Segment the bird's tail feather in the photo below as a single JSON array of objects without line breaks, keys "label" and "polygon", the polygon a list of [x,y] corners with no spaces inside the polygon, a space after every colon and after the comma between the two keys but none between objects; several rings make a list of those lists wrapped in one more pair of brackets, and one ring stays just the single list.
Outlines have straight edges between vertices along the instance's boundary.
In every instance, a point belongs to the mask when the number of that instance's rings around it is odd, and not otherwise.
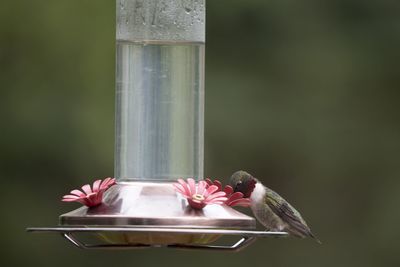
[{"label": "bird's tail feather", "polygon": [[305,232],[303,228],[302,231],[300,231],[297,229],[286,229],[290,234],[297,237],[302,238],[310,237],[314,239],[317,243],[322,244],[322,242],[312,233],[308,227],[307,228],[307,232],[306,230]]},{"label": "bird's tail feather", "polygon": [[313,238],[317,243],[322,244],[322,242],[311,232],[309,232],[309,236]]}]

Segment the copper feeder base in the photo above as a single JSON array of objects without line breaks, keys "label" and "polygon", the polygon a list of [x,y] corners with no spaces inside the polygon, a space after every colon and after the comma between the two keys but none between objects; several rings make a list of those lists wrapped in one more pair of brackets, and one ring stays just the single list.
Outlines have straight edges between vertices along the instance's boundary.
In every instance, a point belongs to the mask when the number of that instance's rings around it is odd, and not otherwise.
[{"label": "copper feeder base", "polygon": [[[117,227],[143,227],[174,228],[178,229],[187,228],[210,229],[255,229],[255,219],[224,205],[208,205],[202,210],[195,210],[187,206],[186,200],[176,193],[171,183],[128,182],[130,183],[119,183],[108,190],[102,205],[92,208],[83,207],[60,216],[60,225],[65,226],[75,226],[94,227],[98,226]],[[208,244],[218,239],[222,235],[216,234],[186,234],[143,232],[115,232],[113,233],[96,233],[97,237],[110,244],[125,244],[130,245],[135,244],[152,245],[185,244]]]}]

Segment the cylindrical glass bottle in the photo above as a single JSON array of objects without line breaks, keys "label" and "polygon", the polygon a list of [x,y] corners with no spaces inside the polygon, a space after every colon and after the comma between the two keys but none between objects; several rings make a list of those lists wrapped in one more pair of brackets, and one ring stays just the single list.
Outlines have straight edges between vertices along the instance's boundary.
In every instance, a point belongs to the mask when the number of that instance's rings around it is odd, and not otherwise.
[{"label": "cylindrical glass bottle", "polygon": [[183,177],[203,178],[204,102],[204,59],[205,27],[205,0],[117,0],[116,114],[115,175],[119,181],[140,180],[172,180]]}]

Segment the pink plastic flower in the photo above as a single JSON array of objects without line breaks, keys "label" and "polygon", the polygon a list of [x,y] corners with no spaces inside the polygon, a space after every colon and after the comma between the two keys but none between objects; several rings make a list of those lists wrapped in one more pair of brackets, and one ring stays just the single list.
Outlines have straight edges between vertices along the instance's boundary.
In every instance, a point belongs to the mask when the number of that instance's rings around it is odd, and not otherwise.
[{"label": "pink plastic flower", "polygon": [[188,178],[186,183],[183,179],[178,179],[178,183],[173,184],[177,192],[181,193],[188,201],[189,205],[194,209],[203,209],[206,205],[213,204],[220,204],[218,205],[224,204],[227,199],[226,193],[221,191],[217,192],[219,188],[215,185],[208,186],[207,182],[201,180],[197,185],[193,178]]},{"label": "pink plastic flower", "polygon": [[73,201],[79,202],[89,207],[93,207],[98,205],[102,203],[103,197],[104,192],[109,188],[115,184],[115,178],[109,178],[104,179],[104,181],[96,180],[93,184],[92,189],[89,184],[82,186],[82,191],[76,189],[71,191],[69,195],[64,195],[62,201],[67,202],[75,202]]},{"label": "pink plastic flower", "polygon": [[[234,192],[233,188],[229,185],[227,185],[223,188],[225,189],[222,191],[226,193],[227,199],[224,204],[228,205],[229,206],[236,206],[249,207],[251,203],[251,202],[249,198],[244,198],[244,194],[240,192]],[[206,180],[208,186],[217,186],[219,191],[223,190],[222,189],[222,184],[220,181],[216,180],[212,181],[208,178]]]}]

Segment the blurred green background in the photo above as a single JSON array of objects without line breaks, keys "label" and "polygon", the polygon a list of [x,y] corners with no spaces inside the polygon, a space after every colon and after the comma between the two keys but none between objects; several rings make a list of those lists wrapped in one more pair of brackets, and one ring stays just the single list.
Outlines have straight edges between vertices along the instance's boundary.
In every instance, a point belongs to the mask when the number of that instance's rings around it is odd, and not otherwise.
[{"label": "blurred green background", "polygon": [[98,177],[102,178],[113,174],[114,108],[115,1],[111,0],[1,0],[0,7],[0,104],[1,132],[0,175],[3,182],[0,196],[1,216],[1,266],[85,266],[89,265],[136,266],[218,266],[400,266],[399,245],[400,205],[400,2],[387,0],[306,0],[216,0],[207,2],[206,115],[205,175],[225,180],[234,170],[245,169],[279,192],[301,211],[324,245],[319,245],[311,240],[287,239],[264,239],[238,254],[175,251],[166,249],[129,251],[83,251],[75,248],[57,235],[36,235],[24,233],[27,226],[54,226],[59,215],[80,205],[60,203],[60,197],[68,190]]}]

